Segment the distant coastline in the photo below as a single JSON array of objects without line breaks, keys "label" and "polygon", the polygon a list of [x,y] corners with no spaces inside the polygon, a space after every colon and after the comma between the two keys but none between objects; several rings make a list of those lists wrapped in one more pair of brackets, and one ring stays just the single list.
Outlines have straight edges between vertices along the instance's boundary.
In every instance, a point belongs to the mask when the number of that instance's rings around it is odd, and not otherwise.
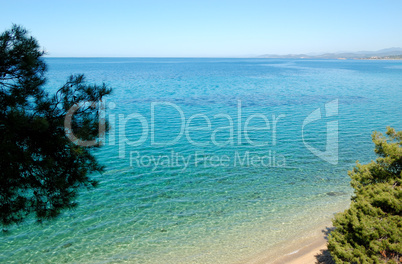
[{"label": "distant coastline", "polygon": [[396,55],[392,56],[387,56],[379,57],[375,56],[368,58],[361,58],[359,59],[366,60],[402,60],[402,55]]},{"label": "distant coastline", "polygon": [[402,48],[397,48],[392,48],[384,49],[376,51],[370,51],[348,52],[333,53],[313,54],[292,54],[282,55],[272,54],[268,54],[257,56],[257,58],[264,58],[287,59],[329,59],[344,60],[348,59],[367,60],[402,60]]}]

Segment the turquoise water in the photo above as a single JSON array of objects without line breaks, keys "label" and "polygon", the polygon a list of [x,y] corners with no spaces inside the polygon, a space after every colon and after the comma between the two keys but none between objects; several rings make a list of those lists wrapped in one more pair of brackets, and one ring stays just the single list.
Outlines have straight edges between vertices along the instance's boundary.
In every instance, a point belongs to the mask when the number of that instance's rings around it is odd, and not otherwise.
[{"label": "turquoise water", "polygon": [[[78,209],[64,212],[57,220],[39,225],[32,222],[13,228],[0,236],[0,263],[237,263],[276,246],[299,238],[315,228],[329,222],[334,213],[346,209],[351,193],[347,172],[357,160],[367,162],[374,158],[370,134],[375,130],[384,131],[387,125],[402,129],[400,105],[402,98],[402,61],[230,59],[70,58],[49,58],[48,89],[53,92],[73,73],[85,73],[88,82],[105,83],[114,88],[114,93],[106,101],[106,116],[113,127],[104,140],[105,146],[94,153],[107,170],[103,175],[92,175],[101,182],[99,188],[81,191]],[[305,122],[319,108],[319,118],[309,123]]]}]

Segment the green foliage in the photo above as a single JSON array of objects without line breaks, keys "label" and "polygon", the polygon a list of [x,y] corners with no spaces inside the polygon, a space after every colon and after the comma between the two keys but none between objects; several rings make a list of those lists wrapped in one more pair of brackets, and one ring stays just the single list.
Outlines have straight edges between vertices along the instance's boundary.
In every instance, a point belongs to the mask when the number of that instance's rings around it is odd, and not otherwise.
[{"label": "green foliage", "polygon": [[[64,120],[68,111],[74,104],[84,101],[99,101],[112,90],[105,86],[85,85],[84,75],[71,76],[65,85],[58,90],[56,94],[50,96],[44,89],[46,65],[42,57],[44,53],[34,38],[29,36],[26,30],[19,26],[14,25],[11,30],[6,31],[0,35],[0,223],[4,226],[21,222],[32,214],[40,221],[56,217],[64,209],[76,206],[75,200],[79,188],[83,186],[91,187],[97,183],[89,178],[88,174],[95,171],[101,172],[103,168],[90,153],[88,149],[73,143],[65,136]],[[84,106],[75,113],[72,120],[72,125],[75,135],[83,139],[97,140],[99,115],[97,109],[90,106]]]},{"label": "green foliage", "polygon": [[386,134],[388,138],[380,133],[374,132],[372,138],[375,145],[375,152],[378,156],[377,160],[365,165],[358,164],[349,174],[352,180],[351,185],[355,190],[355,194],[352,198],[350,209],[336,216],[333,223],[336,228],[330,235],[328,248],[336,263],[402,263],[402,186],[402,131],[397,132],[388,126]]}]

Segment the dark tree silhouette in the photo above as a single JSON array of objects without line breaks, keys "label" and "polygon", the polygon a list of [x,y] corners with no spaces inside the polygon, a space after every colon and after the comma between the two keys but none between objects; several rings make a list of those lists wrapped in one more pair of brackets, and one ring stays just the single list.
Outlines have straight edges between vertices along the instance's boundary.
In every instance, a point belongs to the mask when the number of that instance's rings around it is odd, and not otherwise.
[{"label": "dark tree silhouette", "polygon": [[99,142],[98,124],[101,119],[98,111],[93,104],[81,104],[79,109],[75,112],[71,119],[70,131],[65,129],[65,118],[71,107],[82,102],[99,102],[103,96],[110,94],[111,90],[104,85],[86,85],[83,75],[71,76],[63,86],[52,96],[44,90],[46,65],[42,57],[44,53],[40,48],[37,41],[22,27],[13,24],[13,27],[0,35],[0,221],[3,226],[21,222],[31,214],[39,221],[56,217],[64,209],[73,207],[77,205],[75,201],[79,189],[84,186],[89,187],[95,186],[96,182],[89,178],[88,174],[96,171],[101,172],[103,169],[90,152],[90,148],[99,147],[100,144],[92,144],[88,147],[72,142],[66,135],[73,132],[77,138]]}]

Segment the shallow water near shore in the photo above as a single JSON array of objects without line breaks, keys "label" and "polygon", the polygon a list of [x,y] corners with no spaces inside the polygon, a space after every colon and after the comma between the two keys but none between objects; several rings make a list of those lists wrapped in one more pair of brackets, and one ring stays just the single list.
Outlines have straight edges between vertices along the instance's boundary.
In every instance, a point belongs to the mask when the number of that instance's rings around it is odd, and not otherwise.
[{"label": "shallow water near shore", "polygon": [[347,173],[358,159],[362,164],[375,158],[370,134],[375,130],[384,132],[387,125],[402,130],[400,110],[402,98],[402,61],[246,59],[114,58],[47,58],[49,66],[47,89],[52,93],[62,85],[71,73],[85,73],[88,83],[105,83],[114,88],[113,94],[105,100],[106,116],[112,127],[104,142],[105,146],[93,152],[100,162],[106,166],[106,173],[91,175],[101,183],[98,188],[80,192],[78,209],[64,212],[57,220],[39,225],[31,222],[11,228],[0,236],[0,263],[240,263],[262,252],[309,234],[310,230],[330,222],[334,213],[346,209],[352,192]]}]

